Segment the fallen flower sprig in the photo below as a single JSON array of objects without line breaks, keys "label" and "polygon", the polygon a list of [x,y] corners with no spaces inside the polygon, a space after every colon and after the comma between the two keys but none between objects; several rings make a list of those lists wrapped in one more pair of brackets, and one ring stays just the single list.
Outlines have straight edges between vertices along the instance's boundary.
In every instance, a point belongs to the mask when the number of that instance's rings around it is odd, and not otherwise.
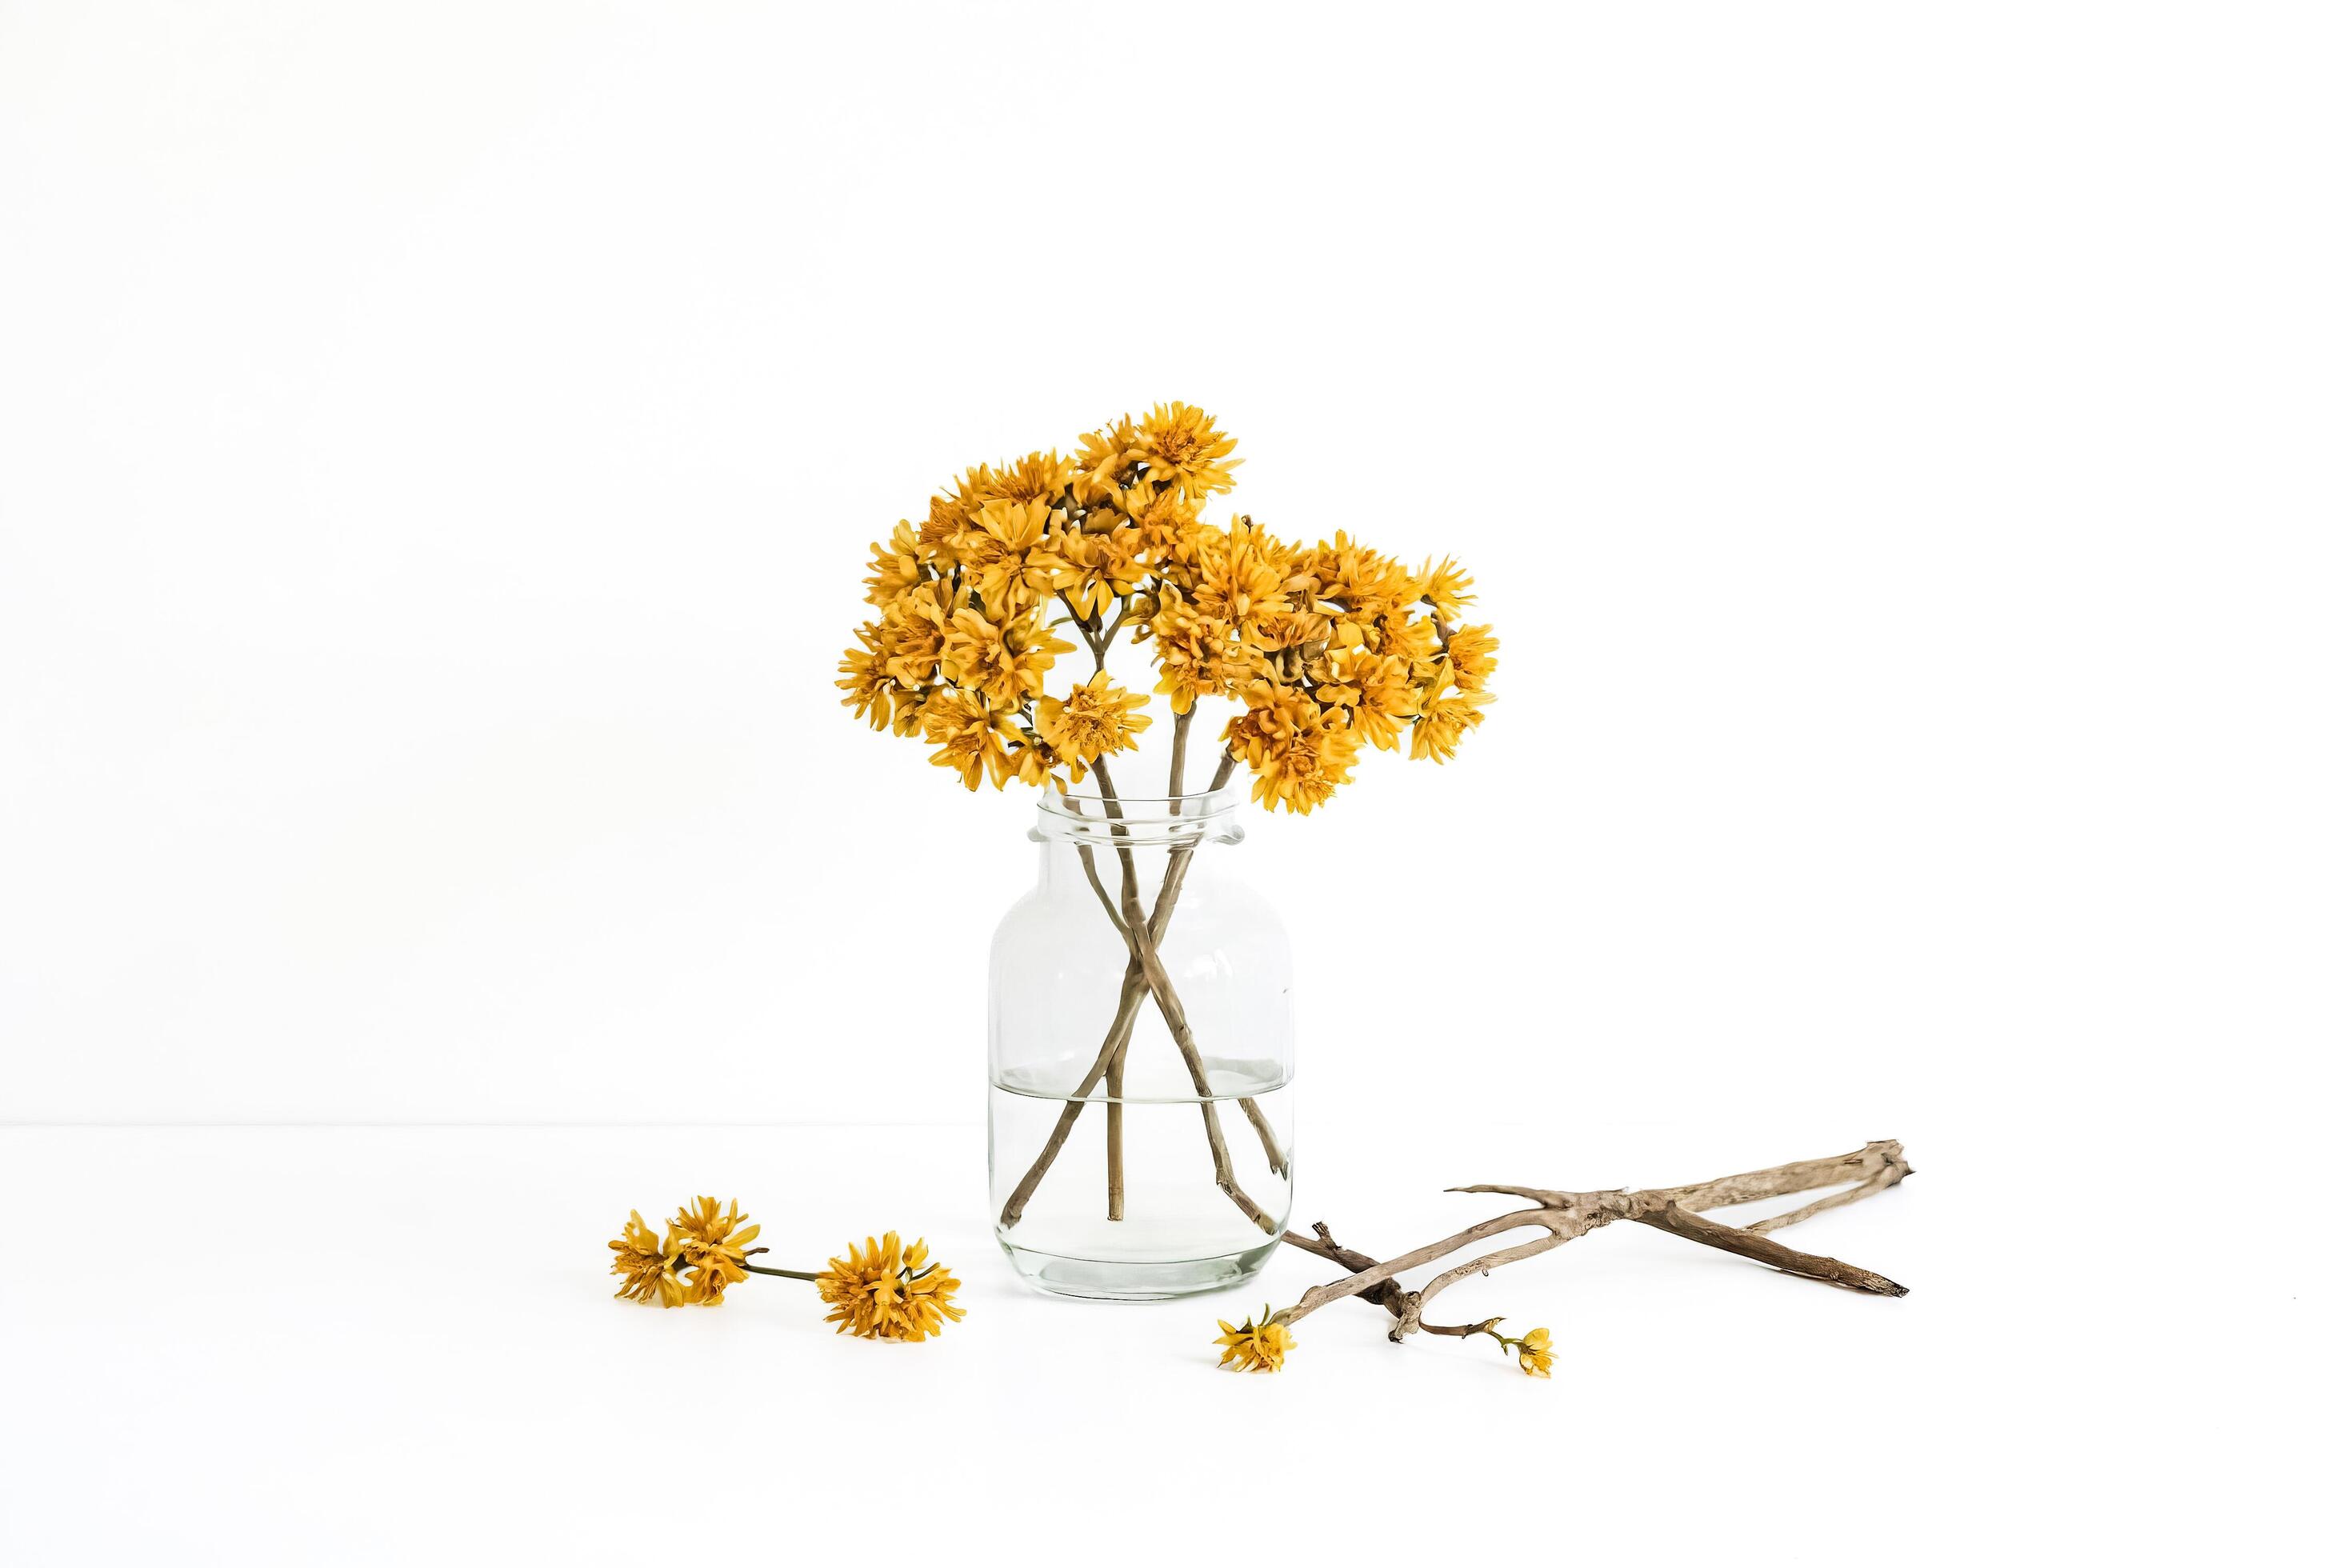
[{"label": "fallen flower sprig", "polygon": [[831,1259],[824,1271],[805,1272],[758,1265],[749,1260],[770,1250],[747,1245],[761,1233],[730,1200],[722,1213],[717,1198],[700,1197],[683,1206],[659,1237],[633,1209],[621,1237],[607,1244],[615,1256],[610,1270],[623,1280],[615,1298],[667,1307],[720,1305],[728,1287],[754,1274],[814,1282],[837,1331],[866,1339],[920,1342],[966,1315],[952,1300],[961,1282],[943,1265],[931,1261],[923,1239],[903,1247],[897,1231],[846,1247],[847,1258]]},{"label": "fallen flower sprig", "polygon": [[[1536,1206],[1511,1211],[1383,1262],[1339,1244],[1327,1226],[1317,1223],[1314,1237],[1286,1232],[1285,1242],[1350,1269],[1349,1276],[1308,1291],[1294,1305],[1237,1328],[1221,1321],[1223,1366],[1277,1372],[1296,1342],[1295,1325],[1333,1301],[1356,1296],[1381,1308],[1394,1318],[1388,1337],[1396,1343],[1415,1331],[1455,1338],[1492,1336],[1528,1374],[1549,1377],[1555,1355],[1548,1330],[1537,1329],[1516,1340],[1497,1332],[1500,1318],[1454,1326],[1425,1322],[1423,1311],[1439,1293],[1463,1279],[1534,1257],[1622,1218],[1700,1244],[1735,1253],[1780,1270],[1873,1295],[1901,1298],[1907,1289],[1885,1278],[1833,1258],[1803,1253],[1769,1238],[1768,1233],[1886,1190],[1913,1173],[1898,1141],[1874,1142],[1849,1154],[1786,1164],[1684,1186],[1634,1191],[1566,1192],[1514,1185],[1477,1184],[1450,1191],[1506,1194],[1533,1200]],[[1855,1184],[1741,1227],[1704,1218],[1702,1211],[1844,1184]],[[1403,1288],[1397,1277],[1459,1252],[1472,1244],[1524,1227],[1548,1233],[1447,1268],[1416,1290]]]}]

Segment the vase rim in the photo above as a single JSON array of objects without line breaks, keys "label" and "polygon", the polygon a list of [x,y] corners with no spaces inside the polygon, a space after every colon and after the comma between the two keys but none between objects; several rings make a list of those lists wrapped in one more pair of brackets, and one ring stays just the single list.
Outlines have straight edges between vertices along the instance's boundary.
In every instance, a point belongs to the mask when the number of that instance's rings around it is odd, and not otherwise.
[{"label": "vase rim", "polygon": [[[1032,837],[1131,847],[1192,845],[1202,841],[1235,842],[1242,835],[1232,818],[1244,793],[1229,785],[1221,789],[1174,795],[1122,794],[1111,804],[1097,795],[1041,791],[1037,825]],[[1115,816],[1108,808],[1114,803],[1118,810]]]}]

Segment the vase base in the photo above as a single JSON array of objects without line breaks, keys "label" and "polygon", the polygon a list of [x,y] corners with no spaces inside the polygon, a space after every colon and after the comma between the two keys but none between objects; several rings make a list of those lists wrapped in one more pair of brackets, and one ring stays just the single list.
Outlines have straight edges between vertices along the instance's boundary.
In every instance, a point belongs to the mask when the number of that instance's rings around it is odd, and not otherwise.
[{"label": "vase base", "polygon": [[1160,1262],[1074,1258],[1035,1251],[1000,1237],[1000,1246],[1021,1278],[1033,1288],[1048,1294],[1097,1300],[1156,1301],[1225,1290],[1243,1284],[1259,1273],[1280,1243],[1277,1238],[1247,1251],[1207,1258]]}]

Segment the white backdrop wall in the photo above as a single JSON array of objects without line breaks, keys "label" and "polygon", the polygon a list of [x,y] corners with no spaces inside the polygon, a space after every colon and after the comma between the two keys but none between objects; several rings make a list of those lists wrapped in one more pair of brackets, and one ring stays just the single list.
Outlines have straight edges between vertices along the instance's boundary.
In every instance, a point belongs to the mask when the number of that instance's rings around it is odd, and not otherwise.
[{"label": "white backdrop wall", "polygon": [[1038,8],[4,5],[0,35],[0,1121],[976,1120],[986,936],[1030,870],[1024,800],[976,797],[834,704],[867,544],[961,466],[1052,443],[1154,399],[1202,402],[1244,442],[1239,506],[1286,535],[1346,529],[1402,553],[1464,556],[1505,643],[1501,702],[1453,767],[1370,758],[1328,816],[1264,820],[1244,850],[1296,934],[1307,1122],[1412,1100],[1433,1114],[1752,1118],[1778,1159],[1978,1111],[2014,1124],[2160,1117],[2192,1057],[2234,1066],[2198,1092],[2222,1116],[2344,1035],[2346,517],[2344,62],[2294,7]]}]

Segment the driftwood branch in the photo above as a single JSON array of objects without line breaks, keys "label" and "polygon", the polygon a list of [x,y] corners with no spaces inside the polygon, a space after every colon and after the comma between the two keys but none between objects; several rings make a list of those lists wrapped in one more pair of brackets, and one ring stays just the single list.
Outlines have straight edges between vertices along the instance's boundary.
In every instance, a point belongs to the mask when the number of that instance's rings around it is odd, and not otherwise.
[{"label": "driftwood branch", "polygon": [[[1451,1191],[1507,1194],[1528,1199],[1535,1205],[1478,1222],[1451,1236],[1383,1261],[1339,1246],[1320,1222],[1312,1237],[1286,1233],[1285,1242],[1351,1270],[1345,1278],[1310,1290],[1275,1318],[1291,1326],[1335,1300],[1360,1296],[1391,1313],[1392,1341],[1418,1331],[1459,1337],[1484,1331],[1494,1322],[1443,1327],[1421,1321],[1426,1304],[1460,1279],[1542,1254],[1608,1224],[1625,1219],[1795,1274],[1877,1296],[1901,1297],[1906,1289],[1870,1270],[1786,1247],[1764,1234],[1892,1187],[1912,1173],[1899,1142],[1881,1140],[1848,1154],[1801,1162],[1684,1186],[1632,1191],[1570,1192],[1504,1184],[1477,1184]],[[1742,1227],[1706,1218],[1702,1211],[1779,1196],[1791,1196],[1848,1183],[1854,1185]],[[1474,1244],[1528,1228],[1545,1232],[1446,1268],[1416,1290],[1403,1287],[1399,1276],[1451,1257]]]}]

